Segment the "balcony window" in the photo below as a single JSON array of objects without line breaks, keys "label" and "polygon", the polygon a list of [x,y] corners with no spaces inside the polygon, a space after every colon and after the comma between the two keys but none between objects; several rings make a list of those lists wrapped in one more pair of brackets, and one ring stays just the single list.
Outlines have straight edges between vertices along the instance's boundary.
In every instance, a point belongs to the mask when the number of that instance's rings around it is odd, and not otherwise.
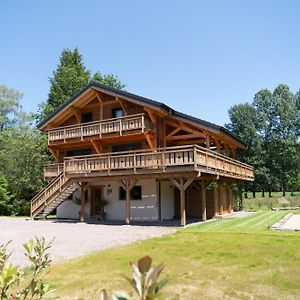
[{"label": "balcony window", "polygon": [[[134,187],[133,187],[130,193],[130,200],[142,200],[142,187],[140,186],[136,186]],[[121,200],[125,200],[126,198],[126,192],[123,187],[120,187],[119,190],[119,199]]]},{"label": "balcony window", "polygon": [[124,116],[124,112],[123,112],[122,108],[116,108],[112,109],[112,118],[119,118]]}]

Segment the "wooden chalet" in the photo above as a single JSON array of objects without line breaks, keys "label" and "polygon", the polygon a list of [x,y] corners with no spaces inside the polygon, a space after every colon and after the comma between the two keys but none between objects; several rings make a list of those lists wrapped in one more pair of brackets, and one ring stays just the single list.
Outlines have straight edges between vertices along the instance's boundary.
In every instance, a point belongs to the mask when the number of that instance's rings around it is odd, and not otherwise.
[{"label": "wooden chalet", "polygon": [[103,209],[100,199],[104,199],[108,202],[104,209],[107,220],[123,220],[128,224],[132,221],[156,221],[180,218],[182,226],[186,224],[186,218],[199,218],[203,220],[232,212],[232,184],[239,181],[252,181],[254,177],[252,167],[236,160],[235,155],[237,148],[245,149],[246,145],[222,127],[176,111],[165,104],[96,83],[92,82],[54,112],[37,126],[48,135],[48,148],[56,162],[45,166],[44,173],[48,185],[31,200],[31,214],[33,218],[45,217],[55,209],[59,218],[89,219],[100,218]]}]

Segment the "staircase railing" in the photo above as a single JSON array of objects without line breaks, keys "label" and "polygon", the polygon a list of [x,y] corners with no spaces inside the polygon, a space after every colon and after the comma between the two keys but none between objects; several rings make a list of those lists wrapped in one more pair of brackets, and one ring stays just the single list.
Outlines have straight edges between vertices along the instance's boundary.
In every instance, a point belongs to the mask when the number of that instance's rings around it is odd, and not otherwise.
[{"label": "staircase railing", "polygon": [[62,172],[33,198],[31,202],[31,217],[33,217],[37,212],[41,210],[49,204],[53,198],[54,195],[61,190],[64,184],[69,180],[65,175],[63,172]]}]

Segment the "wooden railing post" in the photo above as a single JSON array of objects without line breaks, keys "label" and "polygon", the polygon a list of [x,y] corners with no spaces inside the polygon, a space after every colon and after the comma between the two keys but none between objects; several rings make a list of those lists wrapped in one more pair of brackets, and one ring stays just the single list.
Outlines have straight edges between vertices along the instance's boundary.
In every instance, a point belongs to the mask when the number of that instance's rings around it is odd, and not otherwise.
[{"label": "wooden railing post", "polygon": [[142,133],[144,133],[145,129],[145,124],[144,115],[142,115]]},{"label": "wooden railing post", "polygon": [[119,128],[120,136],[122,136],[122,119],[119,119]]}]

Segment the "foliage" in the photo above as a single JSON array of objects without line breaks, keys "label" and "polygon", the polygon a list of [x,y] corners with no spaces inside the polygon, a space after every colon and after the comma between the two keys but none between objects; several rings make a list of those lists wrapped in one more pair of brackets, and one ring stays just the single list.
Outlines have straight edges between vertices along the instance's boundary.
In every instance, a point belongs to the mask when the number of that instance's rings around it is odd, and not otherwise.
[{"label": "foliage", "polygon": [[99,72],[96,72],[93,77],[92,80],[94,81],[110,87],[122,90],[127,86],[121,82],[118,77],[112,74],[103,75]]},{"label": "foliage", "polygon": [[18,128],[7,129],[0,134],[0,156],[0,173],[3,174],[9,183],[8,190],[11,195],[10,204],[14,207],[10,213],[20,215],[29,215],[29,200],[44,186],[43,175],[43,165],[50,160],[49,159],[46,150],[45,138],[37,129],[25,124]]},{"label": "foliage", "polygon": [[266,89],[262,90],[255,94],[253,103],[240,104],[232,107],[229,111],[229,115],[231,123],[225,126],[245,142],[249,146],[246,150],[238,153],[238,159],[254,166],[255,182],[245,185],[245,189],[255,192],[261,190],[267,190],[271,193],[272,190],[281,190],[284,196],[286,189],[295,190],[297,187],[297,177],[300,171],[299,138],[299,126],[300,122],[299,103],[299,95],[293,95],[286,85],[281,84],[272,92]]},{"label": "foliage", "polygon": [[22,94],[19,92],[13,89],[11,89],[3,85],[0,85],[0,133],[5,129],[15,124],[17,120],[17,116],[19,115],[21,106],[20,105],[20,99],[22,98]]},{"label": "foliage", "polygon": [[[137,295],[140,300],[152,300],[157,298],[158,294],[168,281],[164,279],[158,282],[159,277],[161,273],[164,268],[164,264],[161,263],[155,267],[151,268],[152,263],[152,259],[148,256],[144,256],[137,261],[137,263],[131,263],[132,268],[133,272],[132,278],[125,276],[125,278],[133,288]],[[123,299],[125,300],[130,298],[126,293],[122,292],[115,292],[109,295],[105,290],[102,290],[100,300],[117,299]]]},{"label": "foliage", "polygon": [[56,110],[61,105],[66,101],[78,93],[83,87],[87,85],[90,80],[93,80],[102,84],[118,89],[122,89],[126,86],[121,83],[117,76],[112,75],[114,74],[103,75],[99,72],[97,72],[93,75],[91,75],[91,71],[84,65],[82,56],[79,52],[78,47],[73,50],[69,49],[64,49],[61,54],[59,64],[57,68],[53,73],[53,75],[50,79],[50,89],[47,101],[41,104],[37,118],[40,121]]},{"label": "foliage", "polygon": [[50,292],[49,285],[44,282],[45,271],[49,266],[51,261],[47,252],[51,246],[52,242],[46,243],[45,238],[37,238],[29,241],[23,245],[27,257],[31,264],[31,270],[30,279],[26,283],[24,288],[20,288],[20,283],[26,280],[24,272],[17,266],[12,265],[8,260],[10,256],[7,252],[7,247],[9,243],[0,246],[0,299],[6,300],[7,299],[23,300],[30,299],[41,299]]},{"label": "foliage", "polygon": [[8,192],[8,183],[5,177],[4,176],[0,176],[0,215],[9,215],[12,209],[12,205],[10,203],[10,196]]}]

